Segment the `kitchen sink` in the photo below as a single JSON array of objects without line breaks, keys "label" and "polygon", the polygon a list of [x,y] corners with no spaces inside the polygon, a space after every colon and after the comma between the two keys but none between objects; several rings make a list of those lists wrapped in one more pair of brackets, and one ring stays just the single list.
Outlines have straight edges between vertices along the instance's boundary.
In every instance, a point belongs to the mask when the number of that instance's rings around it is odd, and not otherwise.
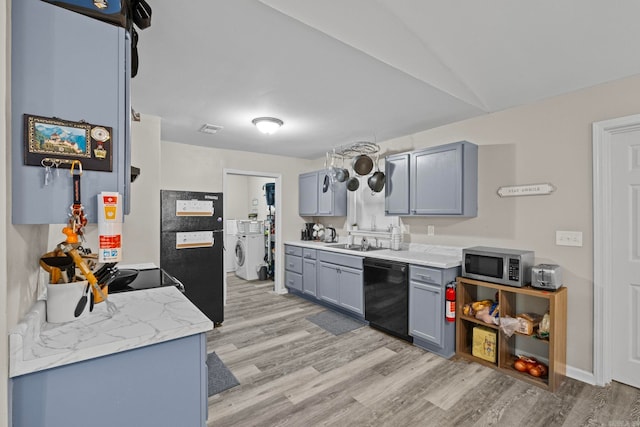
[{"label": "kitchen sink", "polygon": [[330,244],[332,245],[327,245],[327,247],[332,248],[336,248],[349,250],[359,252],[366,252],[386,249],[384,248],[372,247],[364,248],[359,245],[339,244]]}]

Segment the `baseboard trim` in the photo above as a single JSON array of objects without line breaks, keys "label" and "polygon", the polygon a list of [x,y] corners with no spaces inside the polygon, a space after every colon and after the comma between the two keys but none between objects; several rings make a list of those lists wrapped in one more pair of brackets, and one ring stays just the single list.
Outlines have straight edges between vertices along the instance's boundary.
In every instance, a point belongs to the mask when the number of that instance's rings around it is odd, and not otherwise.
[{"label": "baseboard trim", "polygon": [[595,377],[593,373],[569,366],[566,366],[566,376],[573,379],[592,385],[596,385]]}]

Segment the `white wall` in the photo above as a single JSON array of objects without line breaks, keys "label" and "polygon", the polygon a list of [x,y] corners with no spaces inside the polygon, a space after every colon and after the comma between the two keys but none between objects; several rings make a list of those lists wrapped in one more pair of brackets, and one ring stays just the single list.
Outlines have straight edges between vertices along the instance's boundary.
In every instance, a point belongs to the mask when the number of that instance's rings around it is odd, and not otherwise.
[{"label": "white wall", "polygon": [[131,151],[132,165],[140,168],[141,172],[137,179],[131,184],[131,212],[125,219],[123,227],[123,264],[131,263],[152,262],[160,266],[160,192],[161,172],[160,168],[161,146],[160,139],[161,121],[159,117],[141,114],[141,122],[132,122],[132,132]]},{"label": "white wall", "polygon": [[266,183],[274,182],[273,178],[255,176],[237,175],[229,174],[227,178],[227,194],[225,198],[225,211],[228,219],[247,220],[250,213],[257,213],[257,220],[262,221],[266,219],[268,212],[265,195],[263,187]]},{"label": "white wall", "polygon": [[[258,222],[266,220],[268,213],[268,207],[266,203],[265,191],[263,188],[266,183],[274,182],[273,178],[250,176],[248,179],[248,205],[250,213],[256,213]],[[272,208],[272,212],[274,212],[276,208]]]},{"label": "white wall", "polygon": [[250,177],[239,175],[229,175],[227,182],[227,190],[228,194],[224,198],[224,208],[226,219],[247,220],[249,211],[248,206],[249,201],[248,196],[249,191],[248,186]]}]

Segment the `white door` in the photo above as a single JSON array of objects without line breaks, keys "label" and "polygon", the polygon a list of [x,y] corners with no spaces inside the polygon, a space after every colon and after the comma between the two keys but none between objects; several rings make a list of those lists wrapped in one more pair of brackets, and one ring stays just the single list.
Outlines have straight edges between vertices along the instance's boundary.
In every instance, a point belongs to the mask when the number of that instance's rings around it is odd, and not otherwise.
[{"label": "white door", "polygon": [[640,129],[612,134],[611,145],[611,162],[612,262],[612,284],[611,288],[612,306],[612,379],[627,384],[640,388]]}]

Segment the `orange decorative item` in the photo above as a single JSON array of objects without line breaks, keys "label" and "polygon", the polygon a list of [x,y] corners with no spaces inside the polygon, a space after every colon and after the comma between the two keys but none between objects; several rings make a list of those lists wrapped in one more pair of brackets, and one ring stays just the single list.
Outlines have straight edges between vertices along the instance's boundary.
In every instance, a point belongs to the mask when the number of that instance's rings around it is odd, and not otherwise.
[{"label": "orange decorative item", "polygon": [[531,375],[535,377],[541,377],[545,376],[547,372],[547,367],[543,364],[539,364],[529,369],[528,372]]},{"label": "orange decorative item", "polygon": [[64,227],[61,232],[67,236],[65,242],[68,243],[78,243],[78,236],[73,229],[74,228],[68,227]]},{"label": "orange decorative item", "polygon": [[522,355],[520,355],[514,362],[513,366],[517,371],[527,373],[535,377],[542,377],[546,376],[548,371],[547,366],[539,362],[534,358]]},{"label": "orange decorative item", "polygon": [[526,372],[527,371],[527,367],[525,362],[521,359],[519,357],[514,363],[514,368],[518,371],[522,372]]}]

